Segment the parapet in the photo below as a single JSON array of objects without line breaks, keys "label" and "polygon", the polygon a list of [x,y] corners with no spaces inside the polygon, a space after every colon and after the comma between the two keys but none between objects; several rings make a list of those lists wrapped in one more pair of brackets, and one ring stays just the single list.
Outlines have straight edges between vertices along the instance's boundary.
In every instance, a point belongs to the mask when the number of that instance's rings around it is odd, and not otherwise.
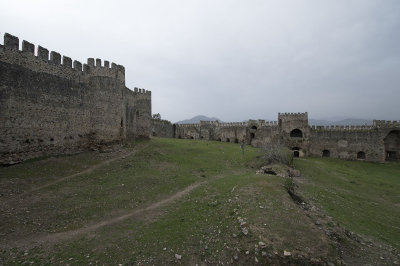
[{"label": "parapet", "polygon": [[200,124],[196,124],[192,123],[193,124],[175,124],[179,127],[178,128],[180,127],[185,128],[197,127],[196,128],[200,127]]},{"label": "parapet", "polygon": [[112,63],[110,68],[110,61],[104,61],[104,66],[102,66],[102,59],[96,59],[96,64],[93,58],[88,59],[87,64],[83,64],[78,61],[73,61],[70,57],[64,56],[57,52],[53,51],[49,52],[49,50],[39,45],[35,56],[35,45],[25,40],[22,41],[22,50],[19,50],[19,38],[15,36],[5,33],[4,36],[4,46],[0,46],[0,60],[7,63],[19,65],[37,72],[42,72],[58,76],[69,79],[74,79],[80,82],[88,82],[90,77],[103,76],[117,79],[121,83],[125,84],[125,70],[123,66]]},{"label": "parapet", "polygon": [[288,119],[293,120],[291,119],[302,120],[308,120],[308,112],[300,113],[301,112],[295,113],[280,113],[279,111],[278,116],[278,120],[283,118],[284,119]]},{"label": "parapet", "polygon": [[219,123],[219,126],[224,127],[246,127],[248,126],[248,122],[228,122],[226,123]]},{"label": "parapet", "polygon": [[400,121],[392,120],[394,121],[386,120],[373,120],[373,127],[383,128],[387,128],[400,127]]},{"label": "parapet", "polygon": [[134,91],[132,91],[136,94],[140,94],[147,95],[151,96],[151,91],[143,89],[143,88],[134,87]]},{"label": "parapet", "polygon": [[347,126],[341,125],[323,126],[317,126],[313,125],[309,127],[311,130],[324,131],[362,131],[369,130],[373,128],[373,126],[367,125],[361,125],[353,126],[345,125]]}]

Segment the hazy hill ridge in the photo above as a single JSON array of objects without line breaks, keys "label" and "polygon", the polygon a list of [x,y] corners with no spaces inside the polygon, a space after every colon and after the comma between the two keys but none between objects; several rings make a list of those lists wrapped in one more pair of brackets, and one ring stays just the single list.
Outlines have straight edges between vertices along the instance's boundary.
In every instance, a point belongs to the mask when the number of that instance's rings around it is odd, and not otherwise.
[{"label": "hazy hill ridge", "polygon": [[198,115],[190,119],[187,119],[176,122],[176,124],[196,124],[201,122],[199,121],[214,121],[218,120],[220,122],[224,122],[219,119],[214,117],[209,117],[202,115]]}]

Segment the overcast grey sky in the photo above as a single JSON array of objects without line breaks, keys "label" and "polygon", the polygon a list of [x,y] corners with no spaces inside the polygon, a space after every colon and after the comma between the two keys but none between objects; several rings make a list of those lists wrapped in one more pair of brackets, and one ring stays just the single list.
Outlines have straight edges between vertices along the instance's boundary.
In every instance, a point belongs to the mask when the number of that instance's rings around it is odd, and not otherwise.
[{"label": "overcast grey sky", "polygon": [[152,111],[173,122],[200,114],[217,117],[225,121],[238,121],[261,118],[275,120],[278,112],[308,112],[311,118],[349,117],[387,119],[400,119],[400,1],[396,0],[323,0],[268,1],[264,0],[192,0],[90,1],[0,0],[0,33],[5,32],[84,62],[90,57],[113,61],[126,67],[126,84],[129,88],[142,87],[152,91]]}]

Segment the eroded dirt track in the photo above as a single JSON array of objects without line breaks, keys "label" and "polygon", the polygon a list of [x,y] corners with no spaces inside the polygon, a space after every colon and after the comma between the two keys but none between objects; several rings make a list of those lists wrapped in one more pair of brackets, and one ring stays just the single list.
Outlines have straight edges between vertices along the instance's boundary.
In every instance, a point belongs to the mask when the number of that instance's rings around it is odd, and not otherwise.
[{"label": "eroded dirt track", "polygon": [[149,219],[153,217],[157,214],[157,209],[164,207],[172,202],[181,198],[189,193],[193,190],[203,184],[207,182],[205,181],[193,184],[178,192],[166,198],[156,202],[150,204],[146,206],[132,211],[125,214],[85,226],[81,228],[74,230],[64,232],[42,235],[35,237],[31,237],[26,239],[22,239],[15,241],[8,242],[4,247],[8,248],[19,247],[31,247],[43,244],[52,244],[58,242],[67,240],[72,238],[78,236],[94,231],[100,228],[118,223],[130,218],[141,217],[145,217]]},{"label": "eroded dirt track", "polygon": [[9,199],[2,202],[3,207],[9,205],[14,202],[23,200],[28,197],[32,194],[48,187],[53,186],[60,183],[72,178],[78,177],[92,172],[95,170],[108,165],[113,162],[126,157],[135,155],[137,153],[143,150],[147,145],[139,145],[132,150],[128,152],[123,151],[121,154],[112,158],[103,161],[97,164],[93,165],[86,169],[82,171],[66,176],[59,178],[55,180],[42,185],[30,189],[20,194],[15,195],[15,197]]}]

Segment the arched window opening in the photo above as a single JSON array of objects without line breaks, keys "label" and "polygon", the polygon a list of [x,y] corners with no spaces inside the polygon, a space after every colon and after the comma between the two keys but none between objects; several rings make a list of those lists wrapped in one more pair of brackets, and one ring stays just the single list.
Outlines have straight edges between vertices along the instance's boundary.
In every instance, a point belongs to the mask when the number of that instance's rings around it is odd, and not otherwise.
[{"label": "arched window opening", "polygon": [[330,157],[330,151],[328,150],[323,150],[322,153],[322,157]]},{"label": "arched window opening", "polygon": [[303,135],[302,131],[298,129],[295,129],[290,132],[290,137],[301,138],[303,137]]},{"label": "arched window opening", "polygon": [[360,150],[357,154],[357,159],[362,159],[360,160],[366,159],[366,155],[365,152],[361,151]]},{"label": "arched window opening", "polygon": [[251,129],[256,130],[257,130],[257,126],[252,126]]},{"label": "arched window opening", "polygon": [[255,133],[250,133],[250,137],[251,139],[255,138]]},{"label": "arched window opening", "polygon": [[152,134],[154,136],[156,136],[156,132],[154,130]]}]

